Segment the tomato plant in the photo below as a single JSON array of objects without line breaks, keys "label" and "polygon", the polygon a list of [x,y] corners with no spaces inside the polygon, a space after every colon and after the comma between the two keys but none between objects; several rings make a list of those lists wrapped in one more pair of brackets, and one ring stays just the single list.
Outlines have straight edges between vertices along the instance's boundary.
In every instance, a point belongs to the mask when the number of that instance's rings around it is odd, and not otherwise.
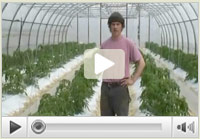
[{"label": "tomato plant", "polygon": [[145,63],[146,61],[146,66],[142,75],[141,80],[141,84],[144,88],[144,89],[140,97],[142,102],[140,108],[143,112],[147,113],[149,112],[154,115],[159,116],[176,116],[180,115],[182,116],[189,115],[188,110],[188,106],[185,100],[185,98],[180,96],[180,89],[179,87],[174,80],[170,79],[169,72],[167,69],[157,68],[155,63],[153,59],[150,55],[144,55]]},{"label": "tomato plant", "polygon": [[152,51],[157,54],[158,54],[162,57],[174,63],[175,64],[175,68],[179,67],[186,71],[187,73],[186,80],[190,79],[195,79],[196,84],[198,81],[198,56],[193,54],[187,54],[180,50],[176,50],[169,48],[166,46],[159,46],[158,44],[151,42],[146,42],[146,48],[150,49]]},{"label": "tomato plant", "polygon": [[97,82],[97,80],[88,80],[84,78],[83,65],[78,72],[76,70],[75,77],[71,82],[67,80],[62,80],[59,85],[56,91],[55,96],[52,96],[48,94],[43,95],[42,99],[41,99],[38,111],[34,114],[32,115],[49,116],[47,115],[62,116],[72,116],[79,113],[83,112],[83,108],[86,107],[87,107],[88,103],[86,98],[90,98],[94,92],[92,88]]},{"label": "tomato plant", "polygon": [[[18,50],[14,52],[12,56],[3,54],[2,57],[3,74],[6,78],[6,82],[3,86],[3,93],[13,93],[15,87],[16,93],[24,92],[24,88],[30,85],[37,85],[37,79],[44,77],[49,75],[49,74],[53,69],[61,67],[64,64],[72,58],[83,53],[85,49],[89,49],[95,47],[95,43],[85,44],[79,44],[75,42],[70,42],[68,43],[62,43],[51,45],[39,45],[36,50],[35,48],[34,50],[28,49],[24,51],[20,51]],[[23,71],[22,75],[17,73],[17,71]],[[14,81],[14,80],[14,79],[18,78],[20,82]],[[9,78],[7,77],[12,78],[13,81],[7,80]],[[9,71],[12,70],[16,69],[13,73]],[[11,89],[8,88],[13,88]]]}]

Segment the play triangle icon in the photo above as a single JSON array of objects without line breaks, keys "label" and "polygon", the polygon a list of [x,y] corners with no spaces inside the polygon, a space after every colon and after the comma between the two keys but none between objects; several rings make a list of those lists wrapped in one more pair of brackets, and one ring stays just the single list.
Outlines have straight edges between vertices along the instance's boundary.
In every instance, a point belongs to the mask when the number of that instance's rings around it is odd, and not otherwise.
[{"label": "play triangle icon", "polygon": [[108,69],[114,65],[115,63],[112,61],[97,53],[95,55],[95,74],[98,74]]},{"label": "play triangle icon", "polygon": [[21,126],[17,124],[12,121],[10,121],[10,134],[11,134],[17,130],[21,128]]}]

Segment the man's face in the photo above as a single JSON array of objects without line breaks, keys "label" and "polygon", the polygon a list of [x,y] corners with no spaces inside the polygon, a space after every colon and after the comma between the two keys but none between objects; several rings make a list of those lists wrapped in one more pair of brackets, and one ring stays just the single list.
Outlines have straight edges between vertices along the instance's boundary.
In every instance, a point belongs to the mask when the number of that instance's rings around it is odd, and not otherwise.
[{"label": "man's face", "polygon": [[117,37],[121,34],[122,30],[122,24],[119,22],[112,22],[110,27],[110,31],[111,31],[113,37]]}]

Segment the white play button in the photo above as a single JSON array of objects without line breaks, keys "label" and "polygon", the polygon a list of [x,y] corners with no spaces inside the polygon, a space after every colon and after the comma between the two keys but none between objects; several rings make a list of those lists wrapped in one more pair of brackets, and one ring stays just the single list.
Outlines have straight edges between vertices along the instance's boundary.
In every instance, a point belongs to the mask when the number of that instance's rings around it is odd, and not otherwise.
[{"label": "white play button", "polygon": [[95,74],[98,74],[108,69],[113,66],[114,66],[115,63],[112,61],[108,59],[97,53],[95,55]]},{"label": "white play button", "polygon": [[123,50],[119,49],[100,49],[97,48],[93,49],[87,49],[84,53],[84,74],[85,78],[90,79],[102,79],[100,78],[107,79],[120,79],[124,78],[125,74],[125,54]]}]

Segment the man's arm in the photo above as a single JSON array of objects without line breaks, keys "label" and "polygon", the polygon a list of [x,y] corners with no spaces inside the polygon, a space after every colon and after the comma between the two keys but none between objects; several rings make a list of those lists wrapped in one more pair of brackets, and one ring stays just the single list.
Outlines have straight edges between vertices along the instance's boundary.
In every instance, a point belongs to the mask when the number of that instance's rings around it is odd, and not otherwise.
[{"label": "man's arm", "polygon": [[138,66],[135,71],[131,77],[131,78],[133,82],[131,85],[135,83],[138,78],[139,78],[142,73],[145,66],[145,63],[143,58],[142,56],[138,62],[137,61],[138,65]]},{"label": "man's arm", "polygon": [[140,76],[142,73],[145,66],[145,63],[143,57],[141,57],[139,61],[137,61],[138,66],[137,67],[135,71],[132,76],[127,79],[125,79],[122,81],[122,85],[133,85]]}]

